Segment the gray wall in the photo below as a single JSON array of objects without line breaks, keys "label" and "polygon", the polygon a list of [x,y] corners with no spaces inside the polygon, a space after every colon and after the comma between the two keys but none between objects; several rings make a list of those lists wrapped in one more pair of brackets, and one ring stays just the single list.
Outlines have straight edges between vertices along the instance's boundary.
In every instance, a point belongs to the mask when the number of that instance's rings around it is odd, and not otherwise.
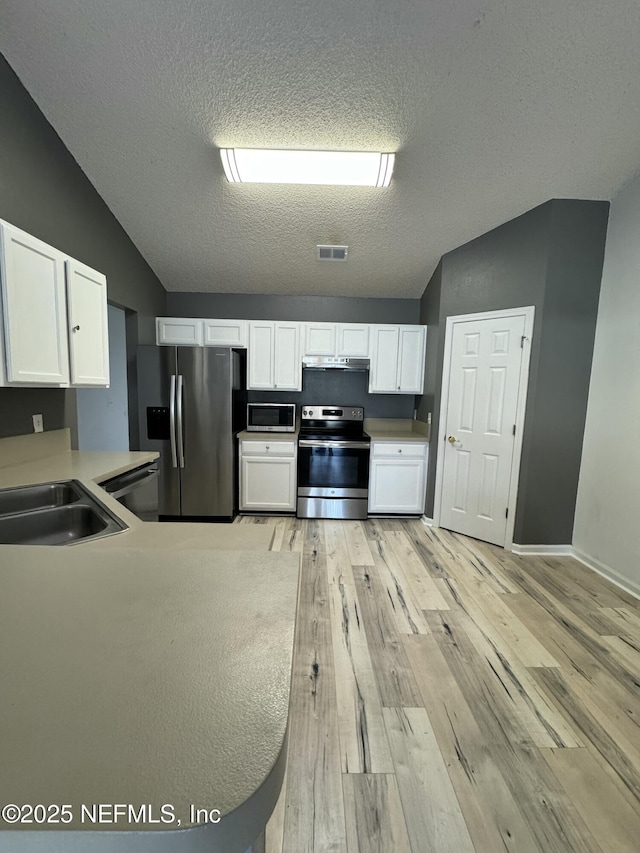
[{"label": "gray wall", "polygon": [[[269,320],[416,324],[420,322],[420,299],[376,299],[345,297],[292,296],[241,294],[168,293],[166,315],[171,316]],[[368,375],[363,373],[329,372],[305,372],[303,376],[303,390],[299,393],[252,391],[248,392],[249,401],[309,403],[332,403],[364,406],[367,417],[412,418],[415,405],[415,396],[367,394]]]},{"label": "gray wall", "polygon": [[329,371],[303,371],[303,392],[281,392],[247,391],[247,399],[252,402],[295,402],[299,408],[302,404],[328,404],[362,406],[365,411],[365,417],[392,418],[412,418],[415,404],[415,396],[409,395],[368,394],[368,373],[356,371],[352,372],[331,370]]},{"label": "gray wall", "polygon": [[[132,330],[140,342],[155,342],[154,316],[165,313],[166,299],[164,288],[2,56],[0,56],[0,114],[2,118],[0,137],[0,217],[107,275],[109,301],[136,313]],[[75,409],[75,391],[0,388],[0,437],[32,431],[31,414],[42,411],[46,430],[64,427],[67,414]]]},{"label": "gray wall", "polygon": [[440,374],[437,371],[437,364],[439,341],[440,306],[442,282],[442,259],[433,275],[421,300],[419,320],[420,324],[427,326],[427,336],[425,358],[424,391],[423,395],[417,398],[418,406],[418,419],[427,422],[429,415],[433,417]]},{"label": "gray wall", "polygon": [[224,319],[242,319],[335,322],[389,323],[418,324],[421,300],[411,299],[297,296],[250,294],[186,293],[167,293],[167,316],[188,317],[206,317]]},{"label": "gray wall", "polygon": [[432,410],[433,416],[426,513],[433,514],[438,430],[446,317],[454,315],[534,305],[536,310],[531,360],[514,541],[524,544],[563,544],[571,542],[591,360],[608,213],[608,202],[552,200],[444,256],[422,299],[421,316],[439,319],[431,324],[430,357],[436,349],[434,398],[426,392],[419,404],[419,417]]}]

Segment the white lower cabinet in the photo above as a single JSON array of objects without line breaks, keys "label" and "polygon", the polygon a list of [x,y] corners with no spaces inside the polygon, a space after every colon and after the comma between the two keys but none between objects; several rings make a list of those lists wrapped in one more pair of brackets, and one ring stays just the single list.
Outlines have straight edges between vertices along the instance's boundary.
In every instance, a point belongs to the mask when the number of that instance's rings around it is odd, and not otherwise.
[{"label": "white lower cabinet", "polygon": [[272,440],[256,439],[258,440],[243,439],[240,448],[240,510],[271,511],[294,511],[296,507],[297,480],[296,473],[296,441],[277,439]]},{"label": "white lower cabinet", "polygon": [[374,513],[421,514],[424,510],[428,453],[428,444],[420,442],[377,442],[373,440],[371,450],[368,511]]}]

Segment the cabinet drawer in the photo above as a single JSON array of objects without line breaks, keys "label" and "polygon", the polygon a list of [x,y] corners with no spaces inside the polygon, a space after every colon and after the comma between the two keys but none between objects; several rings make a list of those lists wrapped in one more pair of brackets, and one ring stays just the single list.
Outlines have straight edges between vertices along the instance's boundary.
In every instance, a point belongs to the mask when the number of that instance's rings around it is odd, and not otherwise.
[{"label": "cabinet drawer", "polygon": [[293,441],[284,441],[280,440],[268,441],[259,441],[243,440],[241,443],[241,456],[270,456],[291,457],[295,456],[296,443]]},{"label": "cabinet drawer", "polygon": [[395,443],[381,443],[373,442],[372,456],[376,458],[382,457],[393,458],[424,458],[426,454],[427,444],[417,442]]}]

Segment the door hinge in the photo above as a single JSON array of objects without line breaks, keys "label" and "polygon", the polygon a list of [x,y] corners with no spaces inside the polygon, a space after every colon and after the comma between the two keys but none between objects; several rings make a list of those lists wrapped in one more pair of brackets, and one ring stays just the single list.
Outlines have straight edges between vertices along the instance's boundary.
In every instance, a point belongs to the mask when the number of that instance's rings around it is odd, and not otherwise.
[{"label": "door hinge", "polygon": [[508,517],[509,510],[507,506],[505,513],[505,518],[509,518]]},{"label": "door hinge", "polygon": [[512,435],[515,436],[516,434],[516,426],[514,423],[512,430]]}]

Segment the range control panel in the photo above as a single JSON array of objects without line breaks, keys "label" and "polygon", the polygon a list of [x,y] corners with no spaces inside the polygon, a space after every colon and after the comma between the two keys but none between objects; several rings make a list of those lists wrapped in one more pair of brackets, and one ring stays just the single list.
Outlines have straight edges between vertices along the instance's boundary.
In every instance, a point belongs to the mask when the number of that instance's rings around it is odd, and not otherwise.
[{"label": "range control panel", "polygon": [[314,419],[348,421],[363,421],[364,417],[364,409],[361,407],[341,407],[333,405],[303,405],[302,412],[302,420]]}]

